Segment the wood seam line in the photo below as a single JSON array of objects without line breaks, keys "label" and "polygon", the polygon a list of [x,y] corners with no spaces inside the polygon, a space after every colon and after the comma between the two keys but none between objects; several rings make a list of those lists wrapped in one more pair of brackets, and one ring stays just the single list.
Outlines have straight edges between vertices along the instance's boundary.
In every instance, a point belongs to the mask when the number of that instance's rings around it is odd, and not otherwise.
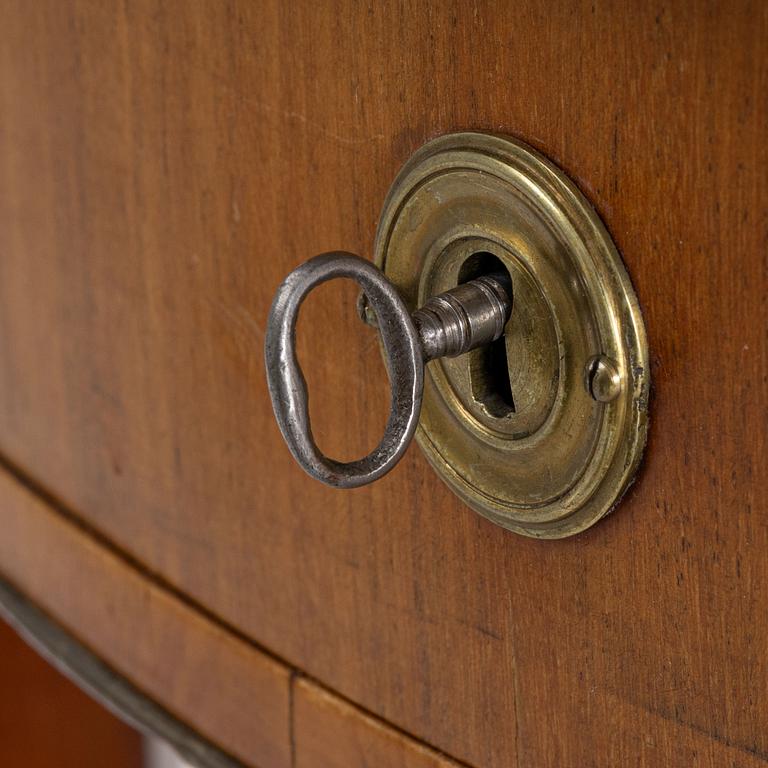
[{"label": "wood seam line", "polygon": [[[63,519],[149,582],[183,604],[220,629],[249,646],[286,670],[292,679],[289,683],[289,696],[293,695],[293,679],[303,678],[339,701],[350,706],[363,716],[434,752],[437,756],[451,760],[459,768],[477,768],[473,765],[458,760],[428,741],[404,729],[400,726],[363,707],[358,703],[302,670],[280,655],[262,645],[221,617],[183,592],[133,556],[123,550],[75,512],[51,492],[8,458],[5,454],[0,453],[0,470],[11,477],[13,481]],[[294,744],[291,742],[291,755],[294,760]],[[290,734],[293,734],[293,723],[289,723]]]},{"label": "wood seam line", "polygon": [[296,768],[297,760],[295,717],[295,686],[297,678],[297,674],[295,670],[291,673],[289,680],[288,702],[289,706],[289,714],[288,731],[290,751],[290,768]]},{"label": "wood seam line", "polygon": [[[373,712],[300,669],[279,654],[265,647],[221,617],[180,590],[156,572],[148,568],[136,558],[123,550],[112,542],[1,452],[0,453],[0,470],[7,474],[21,487],[71,524],[156,587],[161,589],[223,631],[248,645],[282,667],[296,678],[304,678],[340,701],[347,704],[363,715],[380,724],[456,763],[459,768],[477,768],[468,763],[459,761],[432,743]],[[751,757],[756,758],[768,764],[768,756],[689,722],[685,722],[653,709],[642,703],[634,702],[636,706],[653,716],[683,727]]]},{"label": "wood seam line", "polygon": [[[300,671],[294,670],[290,680],[290,698],[292,718],[296,699],[296,687],[304,682],[314,687],[321,693],[333,700],[335,705],[353,709],[362,720],[366,721],[374,728],[381,728],[391,731],[392,735],[398,735],[411,742],[415,747],[432,753],[433,756],[449,764],[454,768],[477,768],[472,765],[453,756],[421,739],[416,738],[402,729],[365,710],[355,703],[338,694]],[[296,724],[292,719],[290,733],[292,749],[295,747],[295,736]],[[292,762],[292,768],[296,765]]]}]

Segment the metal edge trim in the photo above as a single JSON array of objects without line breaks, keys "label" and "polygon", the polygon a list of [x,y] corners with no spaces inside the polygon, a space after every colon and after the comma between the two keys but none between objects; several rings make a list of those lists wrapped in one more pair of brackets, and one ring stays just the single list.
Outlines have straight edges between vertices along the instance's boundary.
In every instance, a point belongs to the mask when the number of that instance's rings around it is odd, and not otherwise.
[{"label": "metal edge trim", "polygon": [[66,677],[120,719],[146,735],[157,737],[169,743],[182,758],[201,768],[243,768],[244,764],[214,745],[153,701],[79,642],[55,621],[38,608],[4,578],[0,577],[0,615],[21,637],[30,646]]}]

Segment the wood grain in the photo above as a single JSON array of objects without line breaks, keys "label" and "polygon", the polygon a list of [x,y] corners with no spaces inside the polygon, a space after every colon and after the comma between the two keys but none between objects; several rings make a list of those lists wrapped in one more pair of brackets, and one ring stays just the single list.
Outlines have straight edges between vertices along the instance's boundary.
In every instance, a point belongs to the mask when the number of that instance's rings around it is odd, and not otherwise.
[{"label": "wood grain", "polygon": [[246,763],[261,768],[288,768],[291,764],[290,727],[290,670],[210,621],[29,492],[6,473],[0,471],[0,575],[25,594],[118,673],[123,675],[146,695],[198,731],[205,738]]},{"label": "wood grain", "polygon": [[141,736],[88,697],[29,648],[6,624],[0,622],[0,751],[0,764],[4,766],[21,766],[27,768],[102,768],[107,763],[113,768],[139,768],[143,765]]},{"label": "wood grain", "polygon": [[[768,412],[768,99],[768,5],[748,2],[593,3],[245,3],[19,3],[5,3],[0,57],[0,450],[122,549],[228,623],[366,709],[473,766],[654,765],[694,763],[746,765],[768,761],[768,512],[765,501]],[[541,150],[571,174],[599,210],[622,251],[643,306],[653,355],[652,432],[645,465],[632,493],[612,517],[574,540],[543,543],[518,538],[478,518],[439,483],[415,448],[393,474],[368,489],[336,493],[305,478],[282,444],[270,411],[261,359],[262,329],[274,289],[288,270],[314,253],[341,247],[369,255],[380,204],[399,166],[426,138],[471,127],[515,134]],[[313,394],[313,417],[322,447],[339,455],[359,455],[380,433],[387,390],[374,339],[353,319],[353,291],[329,285],[306,306],[298,342]],[[74,590],[64,613],[77,630],[90,596]],[[164,665],[164,657],[146,653],[146,675]],[[111,630],[92,616],[91,642]],[[38,592],[56,575],[52,565],[40,570]]]},{"label": "wood grain", "polygon": [[458,763],[385,726],[307,680],[298,678],[294,686],[294,736],[296,768],[349,768],[353,766],[375,766],[379,768],[462,768]]},{"label": "wood grain", "polygon": [[[197,728],[202,736],[215,736],[222,748],[252,766],[346,766],[437,768],[461,765],[365,712],[312,681],[244,644],[209,618],[194,614],[165,588],[56,509],[47,505],[5,472],[0,472],[0,524],[7,535],[0,577],[13,577],[38,604],[77,627],[85,627],[80,639],[92,652],[132,679],[173,714]],[[83,697],[73,699],[69,683],[66,713],[53,707],[63,703],[64,683],[39,696],[39,673],[44,663],[27,650],[22,663],[5,648],[4,691],[13,694],[0,700],[0,732],[4,733],[2,755],[24,755],[25,764],[50,763],[43,733],[57,734],[57,759],[63,766],[71,756],[78,765],[120,759],[120,744],[129,748],[122,754],[126,760],[137,759],[137,738],[103,714],[92,722],[87,713],[96,706]],[[617,699],[598,730],[589,721],[590,713],[577,715],[582,741],[581,758],[587,764],[597,754],[609,764],[620,763],[631,753],[638,766],[656,766],[661,758],[668,765],[736,766],[743,768],[764,765],[760,757]],[[558,762],[563,758],[555,742],[545,739],[532,759]],[[77,717],[77,731],[89,722],[87,750],[73,731],[71,717]],[[630,745],[615,738],[627,721],[635,724]],[[32,554],[40,550],[57,565],[48,572]],[[87,585],[87,606],[78,600],[84,578]],[[105,631],[98,614],[110,615],[110,631]],[[151,633],[128,631],[123,628],[151,628]],[[164,650],[167,642],[174,643],[174,655]],[[172,671],[159,671],[159,660]],[[41,571],[57,577],[48,581]]]}]

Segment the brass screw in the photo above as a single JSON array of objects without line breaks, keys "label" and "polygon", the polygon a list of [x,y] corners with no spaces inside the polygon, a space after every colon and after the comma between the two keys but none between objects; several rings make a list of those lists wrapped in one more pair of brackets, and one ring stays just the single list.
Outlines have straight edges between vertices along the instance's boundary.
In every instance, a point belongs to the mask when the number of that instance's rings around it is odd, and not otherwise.
[{"label": "brass screw", "polygon": [[621,377],[615,362],[603,355],[598,355],[589,360],[586,367],[586,384],[587,390],[594,400],[605,403],[610,402],[618,396],[621,390]]}]

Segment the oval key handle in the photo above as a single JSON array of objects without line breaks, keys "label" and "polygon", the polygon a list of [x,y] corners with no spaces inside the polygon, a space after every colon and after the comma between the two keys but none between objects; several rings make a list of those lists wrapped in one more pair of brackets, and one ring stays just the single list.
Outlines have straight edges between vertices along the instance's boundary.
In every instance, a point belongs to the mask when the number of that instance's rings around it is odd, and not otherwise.
[{"label": "oval key handle", "polygon": [[[511,285],[507,276],[497,274],[480,277],[430,299],[411,316],[400,295],[381,271],[363,258],[344,252],[332,252],[312,258],[291,272],[279,287],[270,311],[265,342],[265,362],[272,405],[281,432],[294,458],[308,474],[333,487],[352,488],[372,482],[388,472],[401,458],[414,434],[421,410],[425,362],[443,356],[456,356],[494,340],[502,334],[511,310]],[[376,318],[383,345],[386,365],[391,385],[391,407],[384,435],[376,448],[362,459],[344,463],[328,458],[318,448],[312,435],[306,383],[295,353],[295,328],[301,304],[312,289],[333,278],[352,278],[359,284]]]}]

